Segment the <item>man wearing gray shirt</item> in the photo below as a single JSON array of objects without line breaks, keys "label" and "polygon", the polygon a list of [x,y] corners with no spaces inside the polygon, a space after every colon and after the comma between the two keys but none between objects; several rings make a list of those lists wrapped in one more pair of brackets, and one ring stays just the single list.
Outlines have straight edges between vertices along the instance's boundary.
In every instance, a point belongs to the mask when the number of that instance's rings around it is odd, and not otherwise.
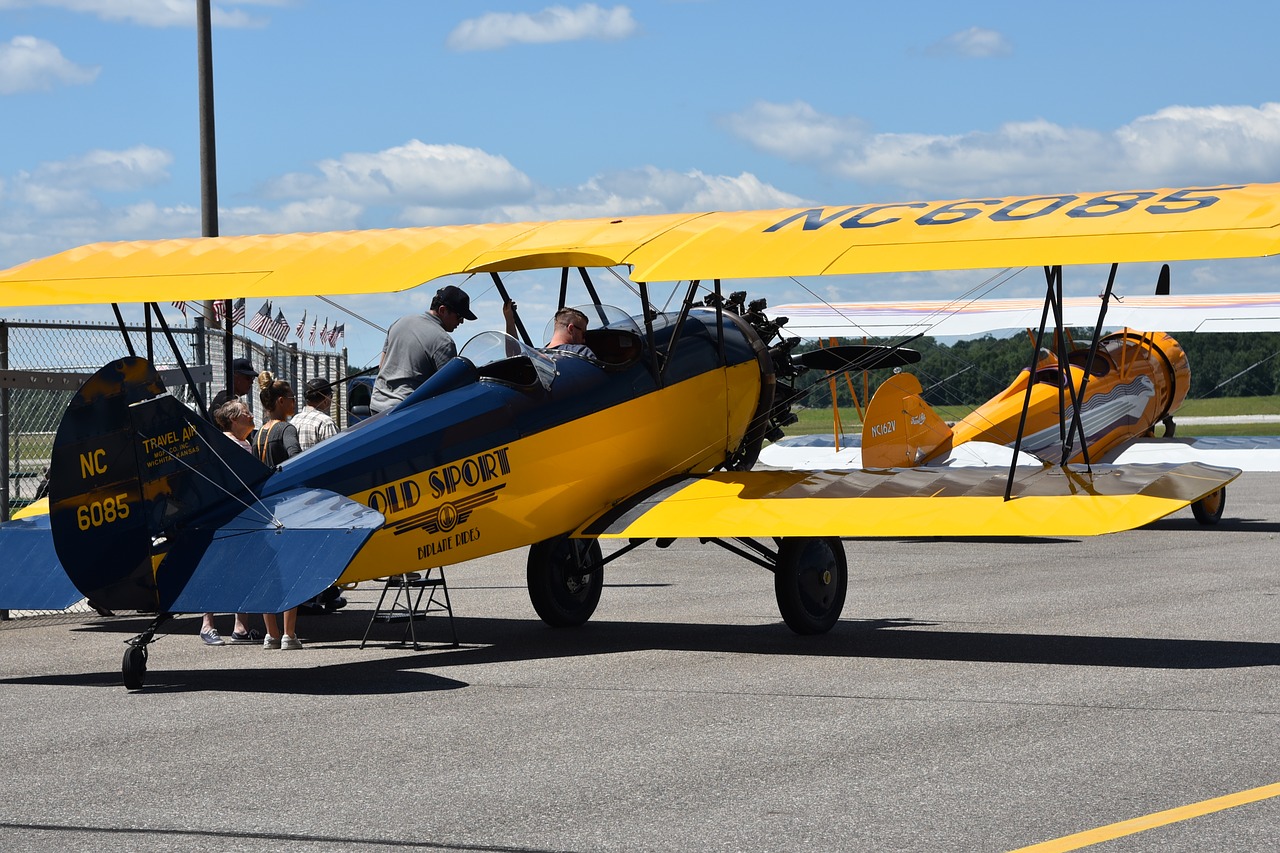
[{"label": "man wearing gray shirt", "polygon": [[408,396],[427,379],[458,353],[450,334],[465,320],[475,320],[476,316],[470,311],[468,294],[456,286],[448,285],[438,290],[427,313],[402,316],[389,328],[381,359],[379,373],[373,387],[369,409],[375,414],[389,409]]}]

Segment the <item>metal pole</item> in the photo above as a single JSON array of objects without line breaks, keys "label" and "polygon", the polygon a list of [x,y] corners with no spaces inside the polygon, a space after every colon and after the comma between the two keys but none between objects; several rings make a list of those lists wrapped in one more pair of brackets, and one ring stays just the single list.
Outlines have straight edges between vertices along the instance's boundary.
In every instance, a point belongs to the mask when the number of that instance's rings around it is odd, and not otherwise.
[{"label": "metal pole", "polygon": [[197,7],[200,142],[201,176],[202,237],[218,237],[218,222],[213,82],[210,0],[199,0]]},{"label": "metal pole", "polygon": [[[219,237],[217,192],[213,76],[213,65],[210,0],[199,0],[197,7],[198,61],[201,182],[202,237]],[[224,305],[223,327],[227,332],[224,342],[225,387],[232,388],[233,336],[232,304],[228,300]],[[204,306],[206,316],[213,316],[212,301],[205,301]]]},{"label": "metal pole", "polygon": [[[0,521],[10,521],[11,482],[10,477],[10,424],[9,409],[10,397],[8,388],[2,388],[0,392],[0,480],[3,484],[3,504],[0,508]],[[0,369],[9,370],[9,328],[7,323],[0,322]]]}]

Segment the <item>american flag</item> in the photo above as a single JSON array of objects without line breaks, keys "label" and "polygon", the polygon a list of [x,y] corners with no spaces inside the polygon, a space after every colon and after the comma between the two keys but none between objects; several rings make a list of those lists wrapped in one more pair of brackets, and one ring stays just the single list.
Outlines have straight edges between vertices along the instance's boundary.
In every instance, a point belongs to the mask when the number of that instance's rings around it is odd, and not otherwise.
[{"label": "american flag", "polygon": [[179,310],[185,318],[187,315],[187,305],[186,301],[175,301],[171,304]]},{"label": "american flag", "polygon": [[249,324],[249,329],[263,336],[269,336],[267,331],[272,322],[271,315],[271,304],[269,299],[259,310]]},{"label": "american flag", "polygon": [[287,339],[290,327],[281,309],[277,314],[276,319],[272,322],[270,330],[266,336],[282,343]]},{"label": "american flag", "polygon": [[329,326],[327,318],[319,334],[319,338],[322,345],[328,342],[328,330]]},{"label": "american flag", "polygon": [[297,325],[295,331],[295,335],[297,339],[302,340],[303,332],[305,326],[306,312],[304,309],[304,315]]},{"label": "american flag", "polygon": [[313,318],[313,322],[310,331],[309,342],[313,347],[316,341],[318,318]]},{"label": "american flag", "polygon": [[[234,301],[232,308],[232,317],[231,324],[233,325],[244,322],[246,312],[245,299],[242,297]],[[213,301],[214,315],[215,321],[220,322],[225,318],[225,307],[227,300],[218,299]]]},{"label": "american flag", "polygon": [[336,324],[330,332],[329,345],[336,347],[339,340],[344,337],[345,324]]}]

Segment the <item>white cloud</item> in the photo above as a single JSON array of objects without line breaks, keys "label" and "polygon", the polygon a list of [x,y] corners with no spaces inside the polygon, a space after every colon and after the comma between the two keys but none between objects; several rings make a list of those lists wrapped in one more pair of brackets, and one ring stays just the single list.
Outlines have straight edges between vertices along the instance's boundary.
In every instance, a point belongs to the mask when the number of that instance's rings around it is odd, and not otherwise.
[{"label": "white cloud", "polygon": [[533,192],[533,182],[502,156],[459,145],[435,145],[412,140],[404,145],[373,153],[357,152],[316,163],[319,174],[291,173],[273,182],[268,186],[269,195],[284,198],[336,197],[363,204],[403,205],[416,203],[437,206],[477,207],[526,198]]},{"label": "white cloud", "polygon": [[31,36],[14,36],[7,44],[0,44],[0,96],[23,92],[51,90],[55,85],[74,85],[90,83],[98,76],[101,67],[85,67],[68,60],[53,43]]},{"label": "white cloud", "polygon": [[119,191],[132,191],[166,182],[169,177],[168,169],[173,161],[172,155],[164,150],[145,145],[140,145],[118,151],[95,149],[81,156],[61,161],[41,163],[30,177],[32,183],[51,187]]},{"label": "white cloud", "polygon": [[768,185],[749,173],[733,176],[709,175],[696,170],[682,173],[650,167],[596,176],[575,187],[541,190],[527,202],[464,211],[427,206],[414,206],[404,209],[401,219],[407,224],[425,225],[464,221],[533,221],[705,211],[789,207],[806,203],[803,199]]},{"label": "white cloud", "polygon": [[788,160],[804,162],[824,162],[838,157],[853,141],[860,140],[869,135],[868,125],[860,119],[849,117],[835,117],[822,114],[805,102],[798,101],[790,104],[758,102],[745,111],[727,117],[723,122],[734,135],[746,140],[759,149]]},{"label": "white cloud", "polygon": [[801,102],[787,105],[760,103],[724,121],[729,130],[762,151],[890,192],[932,197],[974,194],[1007,194],[1280,179],[1280,103],[1251,106],[1170,107],[1111,131],[1064,127],[1043,119],[1007,123],[992,131],[973,131],[955,135],[875,133],[857,118],[828,116]]},{"label": "white cloud", "polygon": [[[0,0],[0,9],[10,9],[40,7],[59,8],[78,13],[90,14],[107,21],[122,21],[150,27],[194,26],[196,21],[195,4],[190,0]],[[265,25],[266,21],[234,7],[239,5],[280,6],[288,0],[231,0],[211,6],[210,20],[214,26],[233,28],[256,27]]]},{"label": "white cloud", "polygon": [[926,49],[926,53],[932,56],[970,58],[995,58],[1013,55],[1013,46],[1000,32],[975,26],[950,35],[931,45]]},{"label": "white cloud", "polygon": [[464,20],[447,36],[446,45],[452,50],[463,51],[500,49],[515,44],[538,44],[592,39],[603,40],[621,40],[638,32],[638,25],[625,5],[606,9],[588,2],[573,9],[563,6],[551,6],[535,14],[521,13],[488,13],[480,17]]},{"label": "white cloud", "polygon": [[258,206],[245,206],[219,209],[219,232],[224,235],[287,233],[311,231],[349,230],[358,228],[363,208],[359,205],[343,200],[327,197],[287,203],[275,209]]}]

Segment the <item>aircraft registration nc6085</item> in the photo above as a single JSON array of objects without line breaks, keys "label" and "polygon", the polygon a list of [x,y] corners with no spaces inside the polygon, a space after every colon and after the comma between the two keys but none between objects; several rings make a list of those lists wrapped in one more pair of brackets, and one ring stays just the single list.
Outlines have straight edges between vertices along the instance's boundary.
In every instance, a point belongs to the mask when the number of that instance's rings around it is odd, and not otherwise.
[{"label": "aircraft registration nc6085", "polygon": [[[490,331],[469,342],[455,359],[400,404],[270,471],[169,395],[150,364],[130,355],[104,366],[78,392],[59,425],[51,462],[50,514],[0,526],[0,545],[10,557],[0,571],[0,607],[59,607],[84,594],[104,607],[156,611],[157,621],[127,647],[122,668],[129,688],[143,684],[149,641],[170,614],[212,611],[273,612],[298,604],[328,586],[468,560],[527,545],[529,594],[542,620],[562,627],[587,621],[599,601],[605,562],[597,539],[629,540],[609,561],[647,540],[690,537],[713,541],[770,570],[785,624],[802,633],[824,633],[839,619],[848,582],[843,537],[1090,535],[1129,529],[1173,512],[1230,482],[1240,471],[1197,464],[819,473],[749,469],[787,406],[777,383],[794,370],[771,322],[758,310],[727,307],[720,295],[721,278],[1018,266],[1262,256],[1280,246],[1280,185],[1241,185],[1083,195],[402,229],[379,231],[181,239],[86,246],[0,272],[0,305],[13,306],[400,291],[451,273],[488,273],[504,295],[501,272],[561,268],[561,305],[574,267],[588,292],[592,357],[557,355]],[[597,296],[587,268],[629,267],[640,302],[630,317],[611,314]],[[678,311],[659,312],[648,297],[652,282],[687,282]]]}]

